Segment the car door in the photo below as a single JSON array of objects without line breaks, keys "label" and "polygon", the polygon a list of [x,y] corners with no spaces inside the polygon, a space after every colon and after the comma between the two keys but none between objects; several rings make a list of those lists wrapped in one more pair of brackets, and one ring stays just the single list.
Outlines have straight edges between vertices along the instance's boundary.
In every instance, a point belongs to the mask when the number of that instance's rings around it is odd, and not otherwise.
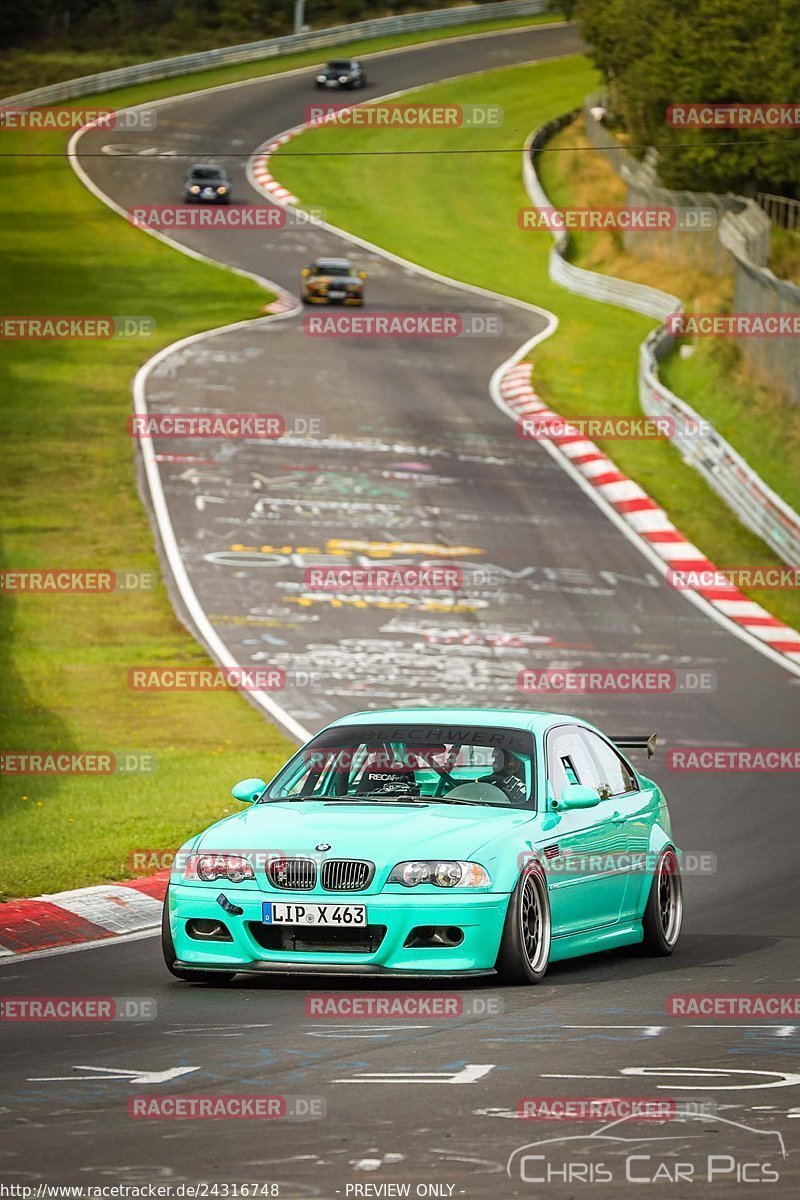
[{"label": "car door", "polygon": [[596,732],[583,728],[581,734],[596,765],[601,782],[601,794],[606,795],[613,808],[612,823],[623,830],[625,835],[625,853],[623,863],[626,883],[621,912],[622,919],[629,919],[640,914],[643,872],[635,864],[646,861],[654,815],[655,796],[652,788],[640,786],[635,772],[615,747]]},{"label": "car door", "polygon": [[[615,822],[613,801],[602,799],[594,808],[552,812],[551,836],[544,846],[544,854],[549,863],[548,875],[554,930],[558,934],[570,934],[615,923],[620,916],[626,885],[626,876],[614,870],[614,853],[627,848],[624,822]],[[602,782],[598,768],[578,727],[573,724],[552,727],[546,738],[548,808],[559,799],[567,784],[579,783],[599,790]]]}]

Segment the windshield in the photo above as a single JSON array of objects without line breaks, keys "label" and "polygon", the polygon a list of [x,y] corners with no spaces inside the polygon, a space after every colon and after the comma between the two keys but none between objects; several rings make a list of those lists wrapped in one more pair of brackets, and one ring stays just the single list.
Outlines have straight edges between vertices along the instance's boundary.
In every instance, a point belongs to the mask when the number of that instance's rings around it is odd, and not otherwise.
[{"label": "windshield", "polygon": [[316,274],[341,277],[345,277],[351,275],[351,266],[344,264],[339,264],[327,262],[318,262],[314,269]]},{"label": "windshield", "polygon": [[204,167],[200,167],[192,169],[191,177],[200,180],[220,180],[225,176],[220,168]]},{"label": "windshield", "polygon": [[381,724],[337,727],[322,732],[297,754],[271,784],[262,802],[278,800],[306,801],[317,800],[371,804],[453,803],[534,808],[534,741],[529,731],[479,726],[418,726]]},{"label": "windshield", "polygon": [[333,60],[328,65],[328,69],[343,72],[351,69],[351,64],[350,60]]}]

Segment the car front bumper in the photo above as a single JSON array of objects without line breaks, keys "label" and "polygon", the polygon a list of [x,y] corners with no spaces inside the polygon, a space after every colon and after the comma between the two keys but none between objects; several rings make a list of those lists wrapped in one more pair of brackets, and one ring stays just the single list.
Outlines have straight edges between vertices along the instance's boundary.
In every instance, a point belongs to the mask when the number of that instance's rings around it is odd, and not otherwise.
[{"label": "car front bumper", "polygon": [[[261,972],[312,973],[441,975],[488,972],[494,970],[509,899],[508,893],[479,892],[474,894],[413,896],[393,893],[335,895],[330,893],[268,893],[253,889],[171,883],[168,895],[170,925],[178,963],[181,967]],[[261,926],[262,901],[269,900],[293,903],[366,903],[368,925],[386,927],[379,946],[370,953],[350,950],[268,950],[256,940],[250,925]],[[457,927],[463,931],[463,939],[457,946],[409,947],[404,945],[415,926]],[[186,922],[195,918],[224,922],[234,940],[228,942],[199,940],[186,933]],[[237,916],[224,911],[217,898],[221,893],[244,912]]]},{"label": "car front bumper", "polygon": [[335,304],[359,306],[363,306],[363,294],[357,294],[349,296],[331,298],[326,294],[314,293],[306,293],[306,299],[309,303],[324,304]]}]

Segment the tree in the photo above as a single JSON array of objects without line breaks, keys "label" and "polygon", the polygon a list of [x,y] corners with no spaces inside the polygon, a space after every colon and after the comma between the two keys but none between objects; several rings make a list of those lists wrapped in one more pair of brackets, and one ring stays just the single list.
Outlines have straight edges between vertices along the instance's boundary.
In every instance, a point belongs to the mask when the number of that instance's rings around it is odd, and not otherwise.
[{"label": "tree", "polygon": [[579,17],[593,59],[606,80],[612,103],[640,154],[648,144],[659,148],[658,173],[665,186],[695,190],[749,192],[757,189],[800,195],[800,159],[797,130],[678,129],[668,126],[665,114],[670,105],[692,103],[793,103],[800,95],[800,0],[737,0],[735,6],[727,0],[640,0],[633,6],[626,0],[580,0]]}]

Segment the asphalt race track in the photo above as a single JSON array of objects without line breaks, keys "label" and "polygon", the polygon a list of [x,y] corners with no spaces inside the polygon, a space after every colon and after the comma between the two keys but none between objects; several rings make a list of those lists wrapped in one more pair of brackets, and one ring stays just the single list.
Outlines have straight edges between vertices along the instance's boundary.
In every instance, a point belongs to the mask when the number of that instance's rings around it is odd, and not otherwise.
[{"label": "asphalt race track", "polygon": [[[539,989],[501,989],[491,979],[459,988],[467,1016],[398,1021],[320,1020],[308,1017],[308,992],[345,991],[338,983],[239,979],[232,987],[206,989],[170,979],[153,937],[0,965],[3,995],[82,994],[156,997],[157,1020],[104,1026],[19,1025],[1,1060],[0,1173],[9,1183],[279,1183],[281,1197],[390,1195],[362,1187],[411,1184],[411,1194],[473,1197],[541,1195],[541,1185],[522,1181],[518,1158],[506,1175],[508,1155],[528,1142],[594,1133],[601,1126],[514,1120],[520,1100],[530,1096],[657,1096],[716,1104],[704,1116],[612,1131],[630,1141],[581,1141],[587,1175],[556,1195],[653,1193],[684,1163],[698,1167],[691,1186],[685,1170],[667,1194],[797,1194],[800,1117],[800,1027],[779,1022],[680,1020],[664,1015],[674,992],[791,993],[798,968],[797,786],[790,774],[669,774],[662,756],[650,772],[668,789],[678,845],[716,856],[716,872],[687,876],[685,931],[677,955],[666,961],[623,951],[553,966]],[[368,271],[368,306],[379,311],[480,313],[502,317],[503,336],[432,341],[317,339],[303,333],[303,315],[257,322],[202,340],[168,357],[149,375],[147,406],[152,411],[276,412],[320,417],[324,432],[268,443],[209,443],[201,462],[170,461],[168,455],[199,456],[197,443],[159,442],[160,474],[189,578],[215,629],[242,665],[281,665],[288,680],[278,702],[310,730],[357,708],[409,703],[546,707],[518,693],[519,669],[563,665],[667,665],[716,675],[713,691],[625,697],[563,697],[548,705],[578,712],[613,733],[656,729],[664,746],[790,746],[797,742],[799,681],[665,586],[645,558],[539,446],[518,440],[513,424],[491,403],[487,383],[496,366],[543,326],[542,318],[523,307],[461,291],[307,226],[265,233],[211,231],[177,236],[195,251],[262,276],[297,294],[299,269],[320,253],[351,255]],[[303,120],[303,108],[315,98],[309,71],[171,101],[160,109],[155,133],[125,134],[125,154],[102,149],[117,135],[94,130],[79,140],[80,165],[104,193],[122,207],[175,202],[186,162],[222,156],[244,203],[266,203],[249,188],[245,168],[248,155],[271,136]],[[376,57],[360,99],[509,63],[562,55],[579,48],[575,32],[563,27],[465,40]],[[317,563],[452,560],[469,581],[452,607],[420,597],[361,605],[307,594],[304,570]],[[131,1121],[126,1102],[135,1093],[265,1093],[323,1099],[325,1118],[275,1123],[244,1121]],[[633,1150],[638,1183],[613,1166]],[[718,1155],[712,1182],[706,1182],[707,1155]],[[530,1159],[523,1173],[531,1181],[541,1165]],[[767,1186],[764,1170],[777,1169],[780,1180]]]}]

